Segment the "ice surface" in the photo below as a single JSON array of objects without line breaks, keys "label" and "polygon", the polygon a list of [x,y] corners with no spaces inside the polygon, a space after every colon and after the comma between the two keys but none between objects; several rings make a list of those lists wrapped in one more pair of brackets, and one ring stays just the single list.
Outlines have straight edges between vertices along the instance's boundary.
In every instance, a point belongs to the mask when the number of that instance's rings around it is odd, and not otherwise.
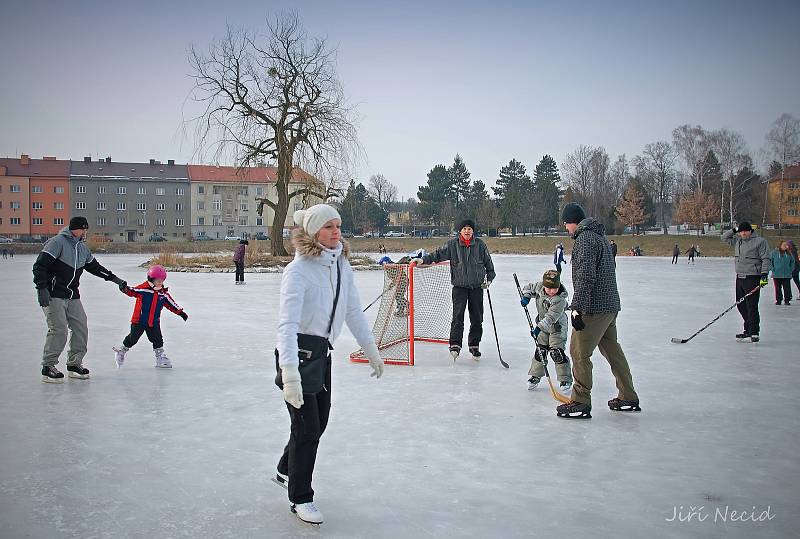
[{"label": "ice surface", "polygon": [[[619,258],[618,277],[623,304],[618,327],[644,410],[641,414],[610,413],[604,402],[617,394],[606,362],[595,354],[594,418],[585,422],[559,419],[545,383],[533,393],[525,390],[532,345],[511,273],[516,271],[523,283],[540,277],[550,264],[550,256],[494,256],[498,276],[491,289],[503,358],[511,364],[510,371],[499,367],[487,301],[481,363],[465,358],[453,364],[445,346],[418,349],[416,367],[389,366],[381,381],[369,378],[369,366],[346,361],[357,345],[347,331],[336,344],[331,421],[321,443],[315,478],[315,501],[327,519],[319,530],[299,522],[289,511],[285,491],[269,481],[288,434],[288,415],[274,381],[273,355],[280,275],[247,273],[247,286],[235,287],[233,274],[171,273],[166,284],[190,316],[188,324],[164,310],[165,349],[175,369],[155,370],[152,349],[145,336],[128,354],[124,369],[116,370],[112,350],[127,333],[133,302],[112,285],[85,273],[80,287],[89,319],[89,381],[68,380],[62,385],[43,384],[38,373],[45,326],[31,282],[32,255],[0,261],[1,396],[4,409],[0,420],[0,537],[397,537],[796,537],[800,523],[797,390],[800,305],[775,307],[771,285],[761,294],[762,342],[756,345],[733,341],[742,323],[735,309],[688,344],[671,344],[670,337],[687,337],[733,303],[733,261],[700,258],[695,266],[671,265],[668,258]],[[133,284],[143,281],[142,255],[99,255],[99,261]],[[358,272],[356,277],[364,306],[381,292],[381,272]],[[684,518],[697,508],[691,522],[670,522],[677,507]],[[746,511],[747,522],[733,521],[729,511]],[[569,264],[564,279],[570,291]]]}]

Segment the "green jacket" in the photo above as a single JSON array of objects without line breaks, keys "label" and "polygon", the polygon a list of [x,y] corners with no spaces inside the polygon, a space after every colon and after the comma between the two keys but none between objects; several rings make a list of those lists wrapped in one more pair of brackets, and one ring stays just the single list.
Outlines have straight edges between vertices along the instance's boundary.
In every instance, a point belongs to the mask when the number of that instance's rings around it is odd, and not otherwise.
[{"label": "green jacket", "polygon": [[795,260],[790,252],[781,253],[781,251],[777,248],[771,252],[770,256],[772,267],[773,278],[791,278],[795,263]]}]

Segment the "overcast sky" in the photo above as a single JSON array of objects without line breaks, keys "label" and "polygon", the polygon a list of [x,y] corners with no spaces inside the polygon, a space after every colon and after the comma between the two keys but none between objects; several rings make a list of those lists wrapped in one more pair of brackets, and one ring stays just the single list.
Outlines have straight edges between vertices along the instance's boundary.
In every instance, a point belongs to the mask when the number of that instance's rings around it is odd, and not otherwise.
[{"label": "overcast sky", "polygon": [[0,155],[10,157],[23,153],[81,159],[85,154],[122,161],[168,160],[196,163],[194,141],[181,130],[184,105],[192,85],[187,57],[191,45],[203,49],[227,27],[264,28],[268,16],[291,9],[298,13],[310,34],[326,37],[337,50],[338,71],[347,96],[359,111],[358,134],[367,158],[356,170],[359,181],[380,172],[397,185],[403,198],[413,195],[436,163],[451,164],[455,154],[460,152],[474,178],[493,186],[501,166],[516,157],[531,171],[544,154],[551,154],[559,163],[580,144],[604,146],[613,160],[622,152],[633,158],[647,143],[671,139],[672,128],[689,122],[710,129],[726,127],[743,133],[758,163],[768,127],[783,111],[800,118],[800,1],[644,1],[622,2],[535,1],[450,2],[217,1],[59,2],[4,0],[0,18]]}]

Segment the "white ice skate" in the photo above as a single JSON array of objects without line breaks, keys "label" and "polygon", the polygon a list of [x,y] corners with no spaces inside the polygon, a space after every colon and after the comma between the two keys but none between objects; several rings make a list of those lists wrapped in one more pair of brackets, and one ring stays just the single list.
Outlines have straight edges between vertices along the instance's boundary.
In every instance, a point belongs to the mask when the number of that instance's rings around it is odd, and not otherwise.
[{"label": "white ice skate", "polygon": [[323,515],[316,507],[312,501],[304,504],[292,504],[290,510],[301,520],[307,523],[318,525],[323,522]]},{"label": "white ice skate", "polygon": [[454,346],[450,346],[450,353],[454,362],[456,361],[459,355],[461,350],[460,346],[452,345]]},{"label": "white ice skate", "polygon": [[565,393],[565,394],[569,392],[570,392],[572,386],[572,382],[567,381],[564,381],[560,382],[559,387],[560,392]]},{"label": "white ice skate", "polygon": [[115,361],[118,369],[122,367],[124,363],[125,359],[125,355],[130,348],[124,346],[118,347],[112,347],[115,353]]},{"label": "white ice skate", "polygon": [[172,368],[171,360],[166,356],[163,348],[159,348],[154,350],[156,358],[156,362],[154,366],[157,368],[161,368],[170,369]]},{"label": "white ice skate", "polygon": [[527,385],[527,389],[530,391],[535,390],[538,385],[540,382],[540,378],[535,376],[531,376],[528,380]]},{"label": "white ice skate", "polygon": [[480,351],[478,346],[471,346],[470,345],[469,350],[472,356],[472,359],[477,362],[480,361],[481,355]]},{"label": "white ice skate", "polygon": [[288,489],[288,483],[289,479],[287,474],[283,474],[279,471],[277,471],[275,477],[271,479],[273,482],[282,487]]}]

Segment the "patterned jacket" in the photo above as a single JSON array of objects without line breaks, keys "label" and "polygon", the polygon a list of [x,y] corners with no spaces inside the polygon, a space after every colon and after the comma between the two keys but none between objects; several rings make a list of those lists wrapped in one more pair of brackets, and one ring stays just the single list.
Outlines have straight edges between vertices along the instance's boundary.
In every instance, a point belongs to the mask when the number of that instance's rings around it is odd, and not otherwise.
[{"label": "patterned jacket", "polygon": [[149,281],[146,281],[133,288],[128,287],[123,291],[126,295],[136,298],[136,302],[131,320],[131,324],[149,327],[158,327],[160,324],[160,314],[163,307],[178,315],[184,311],[173,299],[165,286],[159,290],[155,290]]},{"label": "patterned jacket", "polygon": [[587,218],[580,222],[573,236],[574,244],[571,258],[574,293],[570,308],[584,314],[608,313],[621,311],[621,307],[616,280],[614,258],[608,241],[605,235],[604,225],[592,218]]}]

